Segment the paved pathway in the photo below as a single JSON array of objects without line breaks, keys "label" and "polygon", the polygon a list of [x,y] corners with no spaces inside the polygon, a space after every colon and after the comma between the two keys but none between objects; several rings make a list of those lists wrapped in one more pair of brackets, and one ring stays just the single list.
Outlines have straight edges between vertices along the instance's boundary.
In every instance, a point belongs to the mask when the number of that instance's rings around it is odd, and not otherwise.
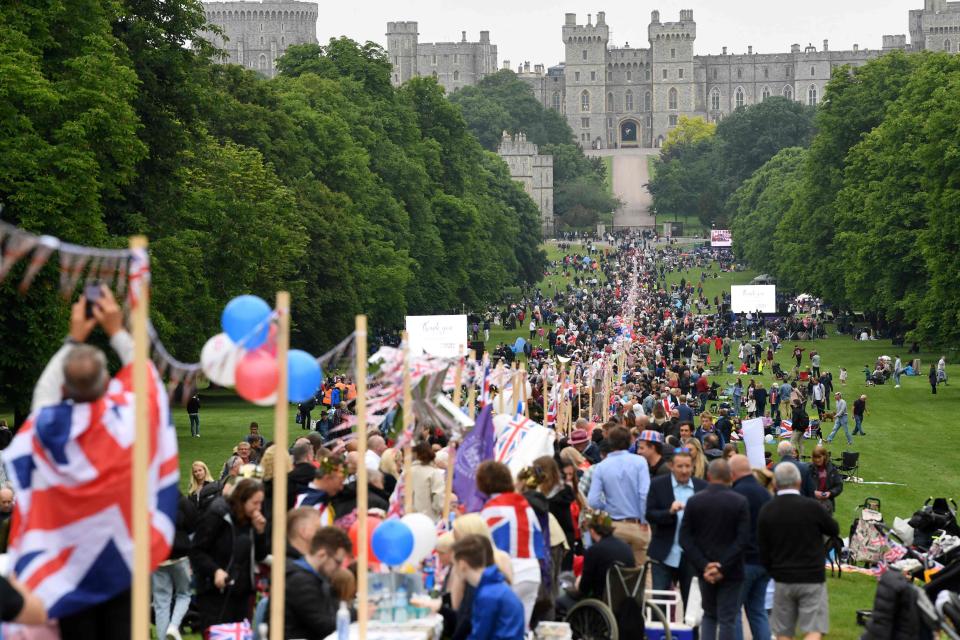
[{"label": "paved pathway", "polygon": [[654,149],[627,149],[625,150],[613,150],[587,151],[591,155],[612,157],[612,182],[614,194],[623,202],[623,206],[614,214],[614,227],[655,227],[655,218],[651,213],[652,198],[645,185],[649,182],[648,158],[660,152]]}]

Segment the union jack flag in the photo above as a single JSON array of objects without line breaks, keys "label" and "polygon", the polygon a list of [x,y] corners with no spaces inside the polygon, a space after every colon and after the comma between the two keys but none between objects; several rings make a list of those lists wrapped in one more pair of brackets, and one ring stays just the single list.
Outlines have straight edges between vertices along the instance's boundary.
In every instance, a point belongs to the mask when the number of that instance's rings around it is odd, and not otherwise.
[{"label": "union jack flag", "polygon": [[526,417],[518,417],[509,421],[507,425],[498,430],[496,437],[495,454],[496,461],[501,462],[505,462],[512,457],[523,440],[528,435],[530,428],[536,424]]},{"label": "union jack flag", "polygon": [[[65,402],[40,409],[27,420],[2,456],[18,498],[11,525],[8,551],[18,579],[41,598],[50,617],[61,618],[108,600],[130,587],[133,550],[131,515],[132,452],[135,432],[132,364],[127,366],[111,381],[104,397],[92,403]],[[148,474],[152,570],[169,555],[174,532],[179,493],[176,431],[170,421],[167,393],[153,365],[149,365],[149,390],[150,459]]]},{"label": "union jack flag", "polygon": [[489,361],[485,361],[482,376],[480,382],[481,395],[480,398],[480,406],[483,407],[491,402],[491,369]]},{"label": "union jack flag", "polygon": [[321,526],[327,526],[332,525],[335,518],[333,508],[329,506],[329,497],[325,492],[308,486],[306,490],[296,496],[295,507],[311,507],[319,511],[321,519]]},{"label": "union jack flag", "polygon": [[227,623],[215,625],[209,627],[207,636],[208,640],[254,640],[254,634],[250,623],[247,619],[241,622]]},{"label": "union jack flag", "polygon": [[533,509],[522,495],[512,492],[497,495],[488,501],[481,512],[481,516],[485,519],[490,529],[494,545],[514,558],[523,559],[544,558],[546,553],[543,535],[539,522]]},{"label": "union jack flag", "polygon": [[540,425],[521,415],[513,416],[503,414],[494,416],[495,436],[494,459],[507,465],[515,475],[524,467],[529,466],[536,458],[546,455],[552,455],[555,432]]}]

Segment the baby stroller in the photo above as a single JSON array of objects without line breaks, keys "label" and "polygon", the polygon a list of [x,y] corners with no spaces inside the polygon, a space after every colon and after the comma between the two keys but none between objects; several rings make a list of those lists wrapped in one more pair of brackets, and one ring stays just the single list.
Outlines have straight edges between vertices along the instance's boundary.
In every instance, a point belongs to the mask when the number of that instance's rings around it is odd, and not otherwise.
[{"label": "baby stroller", "polygon": [[867,498],[856,510],[857,514],[851,527],[848,548],[848,562],[855,565],[861,562],[865,566],[872,566],[878,564],[891,547],[891,542],[887,537],[888,529],[884,526],[883,519],[880,509],[881,504],[879,498]]},{"label": "baby stroller", "polygon": [[955,536],[960,536],[960,526],[957,521],[957,504],[953,499],[929,497],[921,508],[914,513],[908,523],[914,530],[914,545],[924,550],[928,550],[933,543],[934,537],[939,537],[941,532]]},{"label": "baby stroller", "polygon": [[774,376],[778,379],[784,379],[786,375],[781,366],[778,362],[774,361],[772,365],[772,369]]}]

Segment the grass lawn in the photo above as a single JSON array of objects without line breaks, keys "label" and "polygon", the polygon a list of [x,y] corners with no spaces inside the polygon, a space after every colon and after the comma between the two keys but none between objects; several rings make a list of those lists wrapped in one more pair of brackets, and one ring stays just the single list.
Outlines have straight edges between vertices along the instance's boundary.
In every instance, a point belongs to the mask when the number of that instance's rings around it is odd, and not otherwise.
[{"label": "grass lawn", "polygon": [[[960,404],[960,391],[953,385],[939,387],[937,395],[932,395],[926,376],[928,366],[939,358],[940,352],[924,351],[920,353],[923,375],[902,378],[902,387],[896,390],[891,383],[868,388],[864,382],[863,365],[872,366],[879,355],[901,356],[906,364],[908,356],[905,349],[894,348],[888,340],[861,342],[836,334],[832,328],[827,339],[803,342],[805,364],[809,363],[809,351],[816,348],[822,355],[822,366],[833,373],[836,390],[842,392],[850,405],[861,394],[867,394],[867,412],[864,422],[865,436],[855,436],[852,450],[860,452],[860,475],[867,482],[890,482],[894,485],[845,483],[843,492],[837,499],[836,517],[843,535],[849,531],[856,507],[867,497],[880,498],[885,521],[892,524],[894,517],[908,518],[930,496],[958,497],[960,486],[954,474],[960,465],[960,452],[949,444],[954,438],[952,421]],[[829,637],[844,640],[858,638],[861,631],[855,624],[855,610],[871,607],[876,581],[868,576],[844,575],[842,579],[829,581],[832,632]],[[705,288],[710,298],[732,285],[747,282],[756,274],[741,272],[721,274],[706,281]],[[793,343],[785,343],[776,360],[786,369],[792,368],[791,354]],[[838,457],[847,446],[841,432],[830,446],[831,456]],[[678,282],[681,276],[696,280],[700,270],[668,274],[668,282]],[[845,367],[849,373],[847,386],[839,386],[839,367]],[[948,365],[948,378],[960,374],[960,367]],[[715,376],[721,384],[734,380],[734,375]],[[753,376],[759,382],[770,383],[772,376]],[[808,441],[807,455],[814,444]]]}]

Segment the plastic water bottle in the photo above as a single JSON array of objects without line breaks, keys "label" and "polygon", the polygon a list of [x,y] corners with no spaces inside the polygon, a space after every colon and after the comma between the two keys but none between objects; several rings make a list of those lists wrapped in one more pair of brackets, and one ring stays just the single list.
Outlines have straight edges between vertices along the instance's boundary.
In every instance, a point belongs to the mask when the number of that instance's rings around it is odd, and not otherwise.
[{"label": "plastic water bottle", "polygon": [[406,623],[408,620],[408,602],[407,591],[405,587],[401,585],[396,591],[394,611],[394,623]]},{"label": "plastic water bottle", "polygon": [[336,617],[337,639],[340,640],[349,640],[350,622],[350,614],[345,602],[341,601],[339,607]]}]

